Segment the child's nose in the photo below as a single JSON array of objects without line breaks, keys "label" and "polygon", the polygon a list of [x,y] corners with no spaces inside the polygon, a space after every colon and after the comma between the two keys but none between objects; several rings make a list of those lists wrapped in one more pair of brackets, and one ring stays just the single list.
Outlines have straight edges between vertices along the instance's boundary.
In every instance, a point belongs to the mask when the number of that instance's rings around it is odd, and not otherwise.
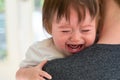
[{"label": "child's nose", "polygon": [[71,36],[71,41],[74,42],[78,42],[82,40],[82,34],[79,32],[74,32]]}]

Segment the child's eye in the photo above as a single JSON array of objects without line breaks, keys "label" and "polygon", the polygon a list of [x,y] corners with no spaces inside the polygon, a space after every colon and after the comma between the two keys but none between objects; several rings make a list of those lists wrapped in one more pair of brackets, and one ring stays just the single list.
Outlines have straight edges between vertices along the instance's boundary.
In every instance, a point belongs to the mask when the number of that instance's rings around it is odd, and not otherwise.
[{"label": "child's eye", "polygon": [[87,29],[83,30],[80,31],[84,32],[89,32],[90,30],[91,29]]},{"label": "child's eye", "polygon": [[61,32],[66,33],[71,32],[67,30],[66,30]]}]

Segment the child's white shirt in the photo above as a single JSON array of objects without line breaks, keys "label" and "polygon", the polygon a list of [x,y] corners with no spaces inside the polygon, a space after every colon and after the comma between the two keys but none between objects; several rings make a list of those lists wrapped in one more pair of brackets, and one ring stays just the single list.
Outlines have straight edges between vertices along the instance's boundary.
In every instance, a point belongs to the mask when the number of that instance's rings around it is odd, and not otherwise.
[{"label": "child's white shirt", "polygon": [[29,67],[34,66],[40,64],[41,61],[46,60],[50,60],[60,58],[64,58],[65,56],[65,54],[56,49],[56,48],[53,42],[52,38],[48,38],[50,39],[46,39],[42,41],[37,42],[31,46],[30,47],[27,51],[26,54],[25,59],[21,62],[20,67]]}]

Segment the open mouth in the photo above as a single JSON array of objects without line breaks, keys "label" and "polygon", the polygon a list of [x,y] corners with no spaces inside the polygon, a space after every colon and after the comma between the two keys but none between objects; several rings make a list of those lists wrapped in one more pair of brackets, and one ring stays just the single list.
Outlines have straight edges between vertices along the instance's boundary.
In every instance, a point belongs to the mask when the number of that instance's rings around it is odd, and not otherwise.
[{"label": "open mouth", "polygon": [[68,48],[69,47],[73,49],[81,48],[83,45],[81,44],[78,45],[68,44]]},{"label": "open mouth", "polygon": [[84,48],[84,45],[82,44],[67,44],[67,48],[68,52],[75,54],[76,53],[80,51]]}]

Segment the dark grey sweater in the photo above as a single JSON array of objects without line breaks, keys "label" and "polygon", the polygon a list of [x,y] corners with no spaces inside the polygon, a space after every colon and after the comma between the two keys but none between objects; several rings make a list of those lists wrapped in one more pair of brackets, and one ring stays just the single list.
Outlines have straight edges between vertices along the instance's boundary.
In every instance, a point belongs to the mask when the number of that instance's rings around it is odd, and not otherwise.
[{"label": "dark grey sweater", "polygon": [[53,79],[51,80],[120,80],[120,45],[108,45],[100,44],[96,44],[86,49],[79,53],[66,58],[53,60],[48,62],[44,67],[44,70],[48,72],[48,73],[52,75]]}]

